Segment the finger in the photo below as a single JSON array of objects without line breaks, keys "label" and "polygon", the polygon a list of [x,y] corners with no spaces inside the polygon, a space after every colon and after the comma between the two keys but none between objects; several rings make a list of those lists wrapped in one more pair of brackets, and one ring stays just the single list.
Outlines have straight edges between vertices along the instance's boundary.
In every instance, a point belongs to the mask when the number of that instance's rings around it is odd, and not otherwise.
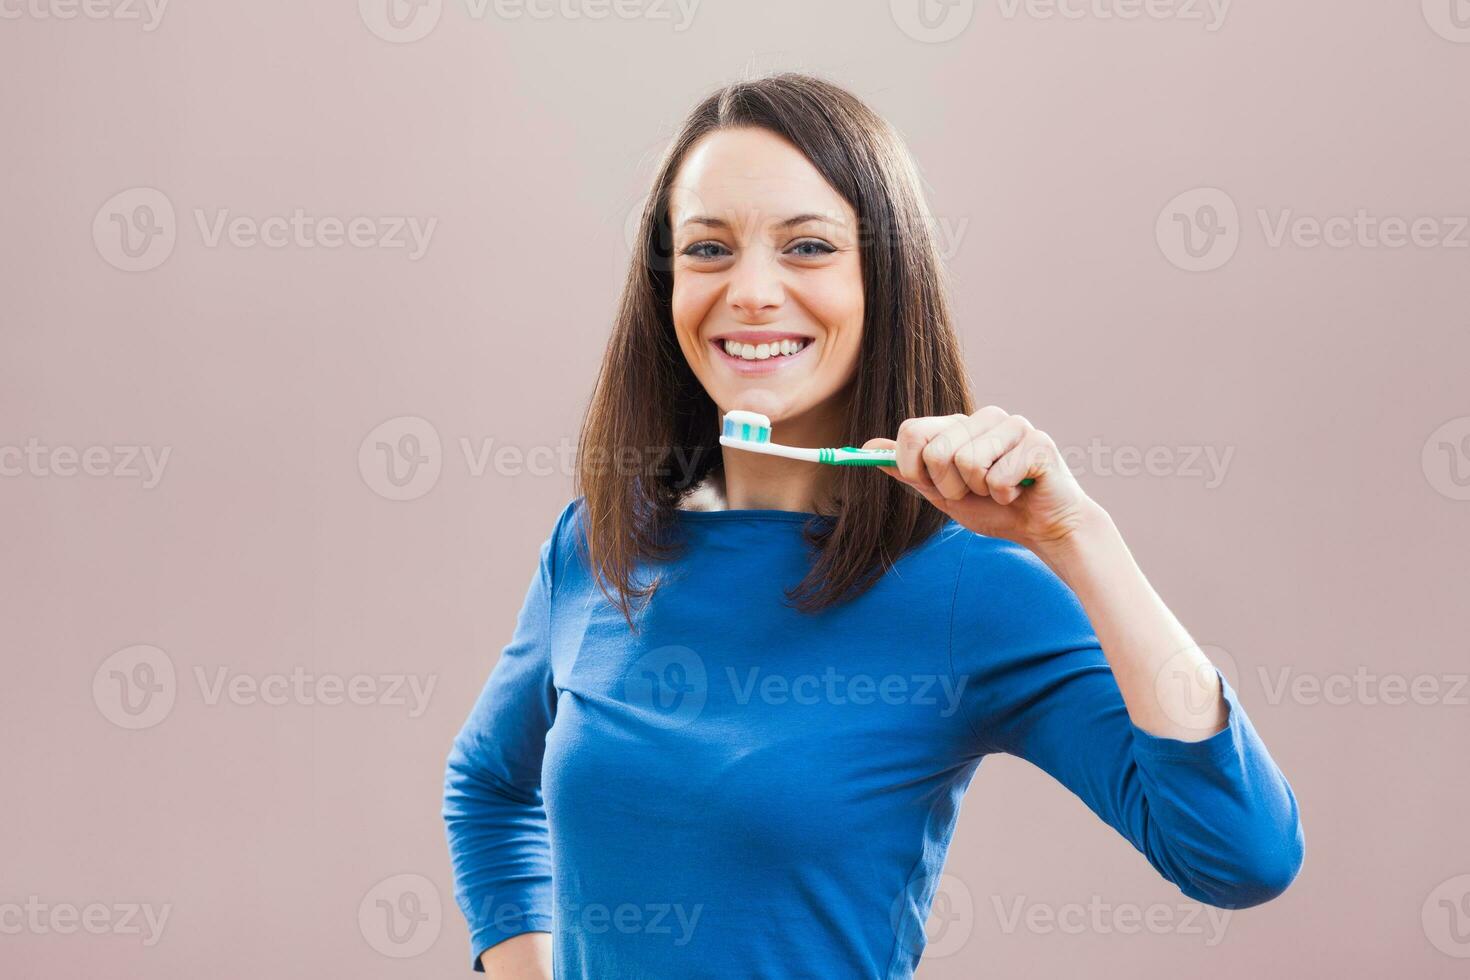
[{"label": "finger", "polygon": [[964,470],[962,455],[968,445],[1004,424],[1012,416],[996,406],[988,406],[972,415],[961,417],[932,438],[926,447],[923,456],[931,480],[947,499],[958,500],[976,490],[977,486],[983,488],[983,479],[976,481],[973,487]]},{"label": "finger", "polygon": [[899,473],[908,481],[921,488],[927,488],[938,492],[929,476],[921,456],[932,437],[963,416],[938,416],[906,419],[898,429],[896,454]]},{"label": "finger", "polygon": [[1051,461],[1056,456],[1056,447],[1048,434],[1032,428],[1018,444],[1003,455],[987,472],[986,481],[991,497],[1001,504],[1009,504],[1019,497],[1021,493],[1020,481],[1030,476],[1039,477],[1049,469]]},{"label": "finger", "polygon": [[1000,423],[979,434],[956,453],[956,464],[971,491],[981,495],[989,495],[990,491],[987,479],[989,471],[1001,457],[1020,443],[1032,427],[1028,420],[1018,415],[1008,415]]},{"label": "finger", "polygon": [[[897,444],[896,440],[879,437],[874,437],[864,442],[860,448],[864,450],[896,450]],[[903,479],[896,466],[883,465],[875,468],[903,482]]]}]

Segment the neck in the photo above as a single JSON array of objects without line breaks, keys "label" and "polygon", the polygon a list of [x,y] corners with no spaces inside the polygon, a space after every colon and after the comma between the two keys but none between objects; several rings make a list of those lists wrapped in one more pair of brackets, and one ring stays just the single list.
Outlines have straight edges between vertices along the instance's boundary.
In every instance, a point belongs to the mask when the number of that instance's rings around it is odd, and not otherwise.
[{"label": "neck", "polygon": [[714,487],[722,499],[723,509],[734,510],[747,509],[792,511],[808,513],[830,513],[830,485],[833,475],[830,468],[812,463],[727,449],[724,456],[724,476]]},{"label": "neck", "polygon": [[[724,480],[715,488],[721,492],[725,509],[767,509],[827,514],[831,512],[831,496],[836,474],[832,467],[725,447],[722,451]],[[782,422],[772,438],[784,445],[811,447],[836,446],[842,444],[840,412],[807,413]]]}]

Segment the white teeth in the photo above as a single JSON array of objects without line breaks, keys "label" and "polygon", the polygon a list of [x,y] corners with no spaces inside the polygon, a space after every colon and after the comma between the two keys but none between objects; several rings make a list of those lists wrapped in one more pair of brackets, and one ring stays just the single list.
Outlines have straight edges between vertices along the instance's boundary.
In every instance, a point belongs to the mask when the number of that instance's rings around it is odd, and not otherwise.
[{"label": "white teeth", "polygon": [[757,345],[745,344],[728,339],[723,342],[724,349],[728,355],[748,360],[763,360],[771,357],[795,354],[803,349],[809,341],[805,339],[787,339]]}]

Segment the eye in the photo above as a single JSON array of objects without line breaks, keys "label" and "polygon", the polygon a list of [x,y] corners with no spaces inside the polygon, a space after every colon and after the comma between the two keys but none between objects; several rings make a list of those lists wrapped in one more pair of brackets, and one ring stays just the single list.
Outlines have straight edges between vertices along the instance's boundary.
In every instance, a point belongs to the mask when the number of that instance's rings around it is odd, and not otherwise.
[{"label": "eye", "polygon": [[680,254],[698,259],[712,259],[721,257],[720,252],[710,250],[723,250],[728,251],[721,243],[709,240],[693,243],[682,250]]},{"label": "eye", "polygon": [[836,248],[827,243],[818,239],[803,239],[792,246],[790,251],[800,257],[817,257],[834,253]]}]

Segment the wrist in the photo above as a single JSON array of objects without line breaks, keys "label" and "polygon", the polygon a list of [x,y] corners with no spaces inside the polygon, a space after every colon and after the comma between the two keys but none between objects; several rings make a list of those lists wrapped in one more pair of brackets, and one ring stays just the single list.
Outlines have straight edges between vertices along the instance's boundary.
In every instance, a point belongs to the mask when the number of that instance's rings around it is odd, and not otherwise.
[{"label": "wrist", "polygon": [[1086,564],[1090,559],[1103,555],[1121,541],[1121,535],[1108,512],[1089,498],[1076,515],[1067,521],[1062,532],[1028,544],[1029,548],[1065,581],[1069,581],[1070,573]]}]

